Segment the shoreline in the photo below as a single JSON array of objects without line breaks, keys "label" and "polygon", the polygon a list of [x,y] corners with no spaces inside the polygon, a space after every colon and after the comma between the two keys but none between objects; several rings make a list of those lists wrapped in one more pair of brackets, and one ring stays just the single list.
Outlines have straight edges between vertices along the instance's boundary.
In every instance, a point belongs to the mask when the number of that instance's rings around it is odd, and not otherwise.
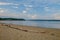
[{"label": "shoreline", "polygon": [[17,24],[7,23],[1,23],[0,21],[0,24],[11,25],[22,26],[28,27],[39,28],[50,29],[60,29],[60,28],[50,28],[46,27],[34,26],[22,25]]},{"label": "shoreline", "polygon": [[41,28],[30,26],[26,26],[20,25],[10,24],[0,23],[0,40],[60,40],[60,29],[50,28]]}]

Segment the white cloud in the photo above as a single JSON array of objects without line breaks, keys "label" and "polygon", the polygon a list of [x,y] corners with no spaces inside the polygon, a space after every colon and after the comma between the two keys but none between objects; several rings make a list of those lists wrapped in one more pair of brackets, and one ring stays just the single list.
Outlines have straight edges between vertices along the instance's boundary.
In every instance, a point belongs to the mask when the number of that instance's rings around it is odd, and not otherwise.
[{"label": "white cloud", "polygon": [[28,7],[32,8],[33,6],[32,5],[28,5]]},{"label": "white cloud", "polygon": [[0,8],[0,13],[3,13],[7,11],[7,10]]},{"label": "white cloud", "polygon": [[0,13],[3,13],[4,11],[5,10],[0,10]]},{"label": "white cloud", "polygon": [[48,7],[44,7],[44,10],[48,12],[49,10],[50,12],[50,8]]},{"label": "white cloud", "polygon": [[30,10],[32,8],[26,8],[26,10]]},{"label": "white cloud", "polygon": [[4,2],[0,2],[0,5],[20,5],[18,4],[12,3]]},{"label": "white cloud", "polygon": [[37,19],[38,16],[35,14],[31,15],[33,14],[28,14],[27,17],[29,19]]},{"label": "white cloud", "polygon": [[25,7],[29,7],[32,8],[33,6],[32,5],[24,4]]},{"label": "white cloud", "polygon": [[0,18],[1,16],[4,17],[9,17],[16,18],[34,18],[36,16],[32,15],[34,16],[29,15],[31,16],[29,17],[28,14],[29,16],[28,12],[27,14],[28,10],[23,10],[22,13],[14,13],[16,12],[11,13],[8,9],[4,9],[0,8]]},{"label": "white cloud", "polygon": [[11,5],[13,3],[2,2],[0,2],[0,5]]},{"label": "white cloud", "polygon": [[36,19],[37,17],[37,15],[32,15],[31,17],[32,19]]},{"label": "white cloud", "polygon": [[0,8],[0,18],[1,16],[4,17],[17,17],[18,19],[18,14],[14,13],[9,13],[9,10],[8,9],[4,9]]},{"label": "white cloud", "polygon": [[13,8],[17,8],[19,7],[15,7]]},{"label": "white cloud", "polygon": [[24,14],[28,12],[26,11],[25,9],[22,13]]},{"label": "white cloud", "polygon": [[20,8],[17,6],[12,6],[12,8]]},{"label": "white cloud", "polygon": [[26,16],[22,13],[17,13],[13,12],[13,13],[8,10],[9,9],[4,9],[0,8],[0,17],[7,17],[18,18],[26,18]]},{"label": "white cloud", "polygon": [[25,15],[29,13],[27,12],[32,9],[29,7],[32,7],[32,5],[28,5],[24,4],[25,8],[26,7],[24,11],[23,9],[22,13]]},{"label": "white cloud", "polygon": [[60,19],[60,13],[56,13],[52,15],[54,19]]},{"label": "white cloud", "polygon": [[21,17],[20,13],[19,15],[16,13],[8,13],[4,12],[6,13],[0,13],[0,18],[2,16],[3,17],[7,17],[16,18],[20,18]]}]

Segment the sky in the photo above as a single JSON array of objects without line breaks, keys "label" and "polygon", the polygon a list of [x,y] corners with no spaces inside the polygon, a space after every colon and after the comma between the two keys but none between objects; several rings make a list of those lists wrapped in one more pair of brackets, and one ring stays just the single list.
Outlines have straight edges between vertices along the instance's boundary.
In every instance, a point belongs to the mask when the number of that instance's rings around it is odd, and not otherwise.
[{"label": "sky", "polygon": [[5,18],[19,18],[32,19],[60,19],[60,0],[0,0],[0,17]]}]

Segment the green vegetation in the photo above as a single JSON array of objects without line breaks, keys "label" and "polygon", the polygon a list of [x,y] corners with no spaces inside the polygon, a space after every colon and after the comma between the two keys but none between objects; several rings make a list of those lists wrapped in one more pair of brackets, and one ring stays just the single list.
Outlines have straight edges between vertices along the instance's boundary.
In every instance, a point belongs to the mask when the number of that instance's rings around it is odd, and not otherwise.
[{"label": "green vegetation", "polygon": [[19,18],[21,19],[15,18],[0,18],[0,20],[16,20],[25,21],[25,19]]}]

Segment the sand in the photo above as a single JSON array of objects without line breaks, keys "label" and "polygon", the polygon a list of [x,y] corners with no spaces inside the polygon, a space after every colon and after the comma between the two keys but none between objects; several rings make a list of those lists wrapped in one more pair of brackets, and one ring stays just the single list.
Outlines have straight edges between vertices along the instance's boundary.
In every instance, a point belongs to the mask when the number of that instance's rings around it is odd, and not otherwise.
[{"label": "sand", "polygon": [[24,26],[20,25],[8,24],[0,23],[0,40],[60,40],[60,29],[47,28],[39,28],[31,26]]}]

